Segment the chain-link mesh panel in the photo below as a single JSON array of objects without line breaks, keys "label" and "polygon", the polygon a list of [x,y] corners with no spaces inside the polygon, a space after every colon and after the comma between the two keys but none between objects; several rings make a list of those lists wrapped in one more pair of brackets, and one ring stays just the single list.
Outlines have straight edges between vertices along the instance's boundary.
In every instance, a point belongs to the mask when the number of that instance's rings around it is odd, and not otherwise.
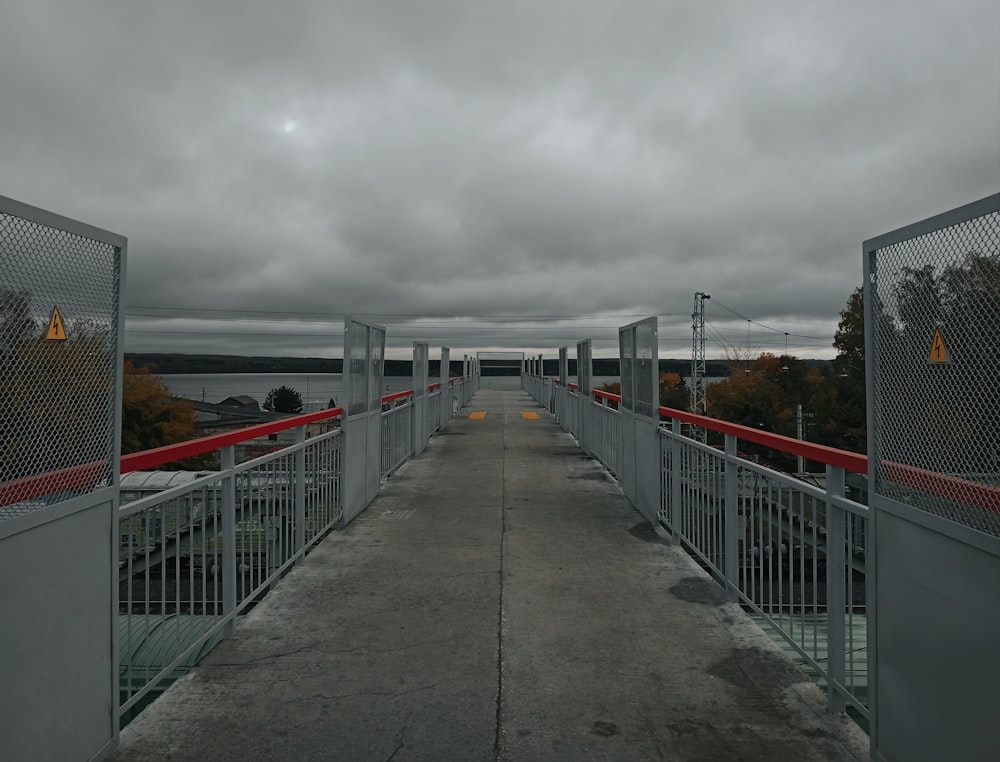
[{"label": "chain-link mesh panel", "polygon": [[986,213],[977,207],[975,217],[955,213],[944,217],[941,226],[931,230],[925,224],[908,237],[906,229],[876,240],[875,248],[867,248],[871,301],[870,331],[872,342],[874,440],[877,463],[875,489],[884,495],[988,534],[1000,537],[1000,209]]},{"label": "chain-link mesh panel", "polygon": [[113,483],[117,384],[118,313],[121,247],[6,211],[0,203],[0,521]]}]

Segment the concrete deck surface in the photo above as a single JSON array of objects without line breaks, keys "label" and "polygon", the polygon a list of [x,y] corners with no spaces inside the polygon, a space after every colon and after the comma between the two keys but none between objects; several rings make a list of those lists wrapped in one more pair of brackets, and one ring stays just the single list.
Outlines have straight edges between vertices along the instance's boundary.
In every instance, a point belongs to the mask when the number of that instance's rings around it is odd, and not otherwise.
[{"label": "concrete deck surface", "polygon": [[328,537],[241,622],[236,637],[224,642],[124,731],[114,760],[849,760],[868,758],[868,738],[847,717],[825,713],[823,695],[683,551],[666,543],[626,501],[613,479],[522,391],[484,389],[431,443],[423,455],[401,468],[361,517]]}]

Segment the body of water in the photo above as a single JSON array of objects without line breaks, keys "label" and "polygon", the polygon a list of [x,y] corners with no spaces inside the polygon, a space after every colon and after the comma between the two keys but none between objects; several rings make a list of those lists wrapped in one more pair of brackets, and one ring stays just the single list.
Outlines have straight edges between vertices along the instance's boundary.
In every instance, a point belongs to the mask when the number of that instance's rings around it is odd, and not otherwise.
[{"label": "body of water", "polygon": [[[216,404],[229,397],[247,395],[263,403],[270,390],[283,386],[295,389],[302,397],[305,411],[325,409],[332,397],[339,405],[343,394],[343,375],[338,373],[317,373],[313,374],[287,373],[258,374],[250,373],[231,373],[227,374],[170,374],[160,376],[174,396]],[[482,377],[481,388],[518,389],[520,384],[519,377],[514,376]],[[412,388],[412,377],[384,377],[383,384],[385,393],[394,393]],[[595,388],[605,383],[618,381],[618,378],[599,377],[593,380]],[[570,382],[576,382],[575,377],[570,377]]]}]

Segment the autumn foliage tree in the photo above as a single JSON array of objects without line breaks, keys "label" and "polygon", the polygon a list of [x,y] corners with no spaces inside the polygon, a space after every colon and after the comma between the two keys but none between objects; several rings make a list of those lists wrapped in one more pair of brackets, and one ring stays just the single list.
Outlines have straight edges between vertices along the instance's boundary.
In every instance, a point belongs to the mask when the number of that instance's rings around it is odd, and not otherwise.
[{"label": "autumn foliage tree", "polygon": [[[840,427],[835,408],[831,403],[831,389],[828,375],[792,356],[764,353],[757,358],[733,368],[728,379],[710,385],[707,389],[708,415],[757,429],[790,437],[797,437],[800,405],[803,414],[804,438],[823,443],[829,443],[832,433]],[[795,459],[784,462],[776,462],[781,456],[776,452],[760,453],[775,465],[792,469]]]},{"label": "autumn foliage tree", "polygon": [[[122,453],[127,454],[197,438],[194,407],[190,401],[173,399],[170,391],[159,377],[153,374],[148,366],[137,367],[127,359],[124,365],[122,399]],[[193,464],[196,469],[202,464]],[[192,464],[182,464],[187,468]]]},{"label": "autumn foliage tree", "polygon": [[[689,390],[678,373],[660,372],[659,377],[659,405],[676,409],[686,410],[689,405]],[[612,394],[621,395],[621,382],[603,384],[599,389]]]},{"label": "autumn foliage tree", "polygon": [[690,392],[679,373],[672,372],[661,372],[659,376],[659,405],[680,410],[687,410],[690,405]]}]

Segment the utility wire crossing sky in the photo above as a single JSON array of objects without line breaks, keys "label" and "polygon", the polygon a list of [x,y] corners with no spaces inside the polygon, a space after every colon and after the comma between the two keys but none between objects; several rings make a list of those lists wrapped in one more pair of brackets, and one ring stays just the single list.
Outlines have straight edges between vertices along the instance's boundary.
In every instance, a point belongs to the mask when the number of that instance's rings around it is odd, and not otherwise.
[{"label": "utility wire crossing sky", "polygon": [[1000,5],[994,0],[844,0],[838,3],[548,0],[383,2],[127,0],[34,0],[0,6],[0,193],[128,236],[126,350],[339,357],[345,313],[382,318],[389,329],[389,356],[406,356],[414,338],[461,349],[512,349],[538,353],[593,337],[596,355],[614,353],[618,325],[659,314],[662,357],[689,353],[693,292],[707,292],[708,357],[739,347],[828,358],[839,314],[861,279],[861,241],[1000,190]]}]

